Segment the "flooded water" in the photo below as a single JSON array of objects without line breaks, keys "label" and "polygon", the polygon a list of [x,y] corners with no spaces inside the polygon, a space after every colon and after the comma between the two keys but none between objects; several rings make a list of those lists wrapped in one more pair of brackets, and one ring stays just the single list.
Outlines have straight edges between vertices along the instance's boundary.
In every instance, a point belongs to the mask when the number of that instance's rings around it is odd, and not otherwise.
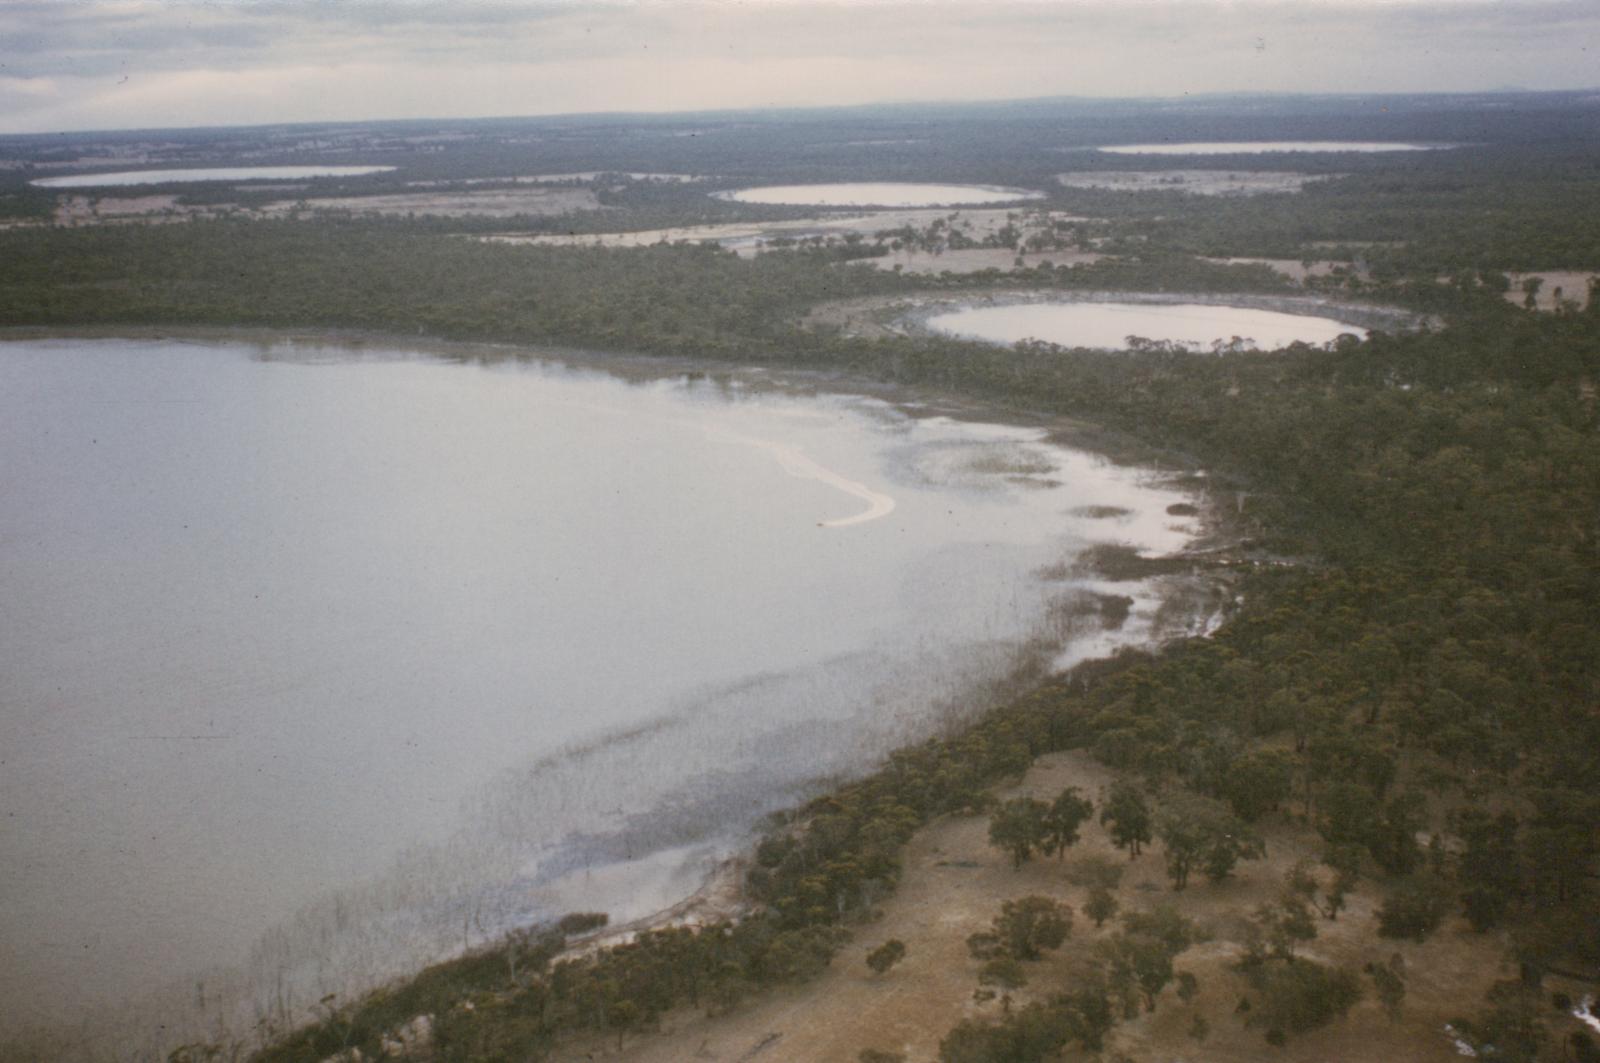
[{"label": "flooded water", "polygon": [[188,182],[275,180],[292,180],[325,177],[351,177],[393,171],[394,166],[268,166],[252,167],[173,169],[159,169],[71,175],[36,179],[29,183],[38,187],[61,188],[118,187]]},{"label": "flooded water", "polygon": [[185,1030],[247,1030],[263,1016],[297,1018],[327,992],[350,994],[518,924],[579,907],[635,918],[687,893],[760,817],[985,703],[982,691],[1030,652],[1069,658],[1149,637],[1161,599],[1146,585],[1116,585],[1138,604],[1122,627],[1084,626],[1082,602],[1101,586],[1042,574],[1096,541],[1173,551],[1197,529],[1167,511],[1186,497],[1137,471],[1049,443],[1042,428],[959,420],[862,396],[815,393],[762,376],[630,375],[539,361],[460,362],[415,353],[279,344],[59,340],[0,344],[0,596],[2,872],[0,1045],[30,1023],[63,1023],[106,1034],[122,1058],[159,1058]]},{"label": "flooded water", "polygon": [[1190,155],[1209,155],[1267,153],[1350,152],[1368,153],[1381,152],[1437,150],[1446,146],[1397,142],[1351,141],[1244,141],[1240,142],[1197,142],[1141,144],[1102,146],[1096,150],[1113,154]]},{"label": "flooded water", "polygon": [[775,205],[805,205],[835,207],[884,207],[905,208],[1009,203],[1043,198],[1043,193],[1031,190],[982,185],[963,185],[881,182],[768,186],[714,193],[714,197],[740,202]]},{"label": "flooded water", "polygon": [[1228,343],[1237,337],[1248,347],[1274,349],[1298,341],[1314,344],[1326,343],[1345,333],[1365,337],[1367,329],[1330,318],[1243,307],[1191,303],[1081,302],[1041,302],[969,307],[935,314],[922,323],[932,330],[1009,346],[1023,340],[1038,340],[1063,346],[1112,350],[1128,348],[1130,336],[1209,350],[1215,342]]}]

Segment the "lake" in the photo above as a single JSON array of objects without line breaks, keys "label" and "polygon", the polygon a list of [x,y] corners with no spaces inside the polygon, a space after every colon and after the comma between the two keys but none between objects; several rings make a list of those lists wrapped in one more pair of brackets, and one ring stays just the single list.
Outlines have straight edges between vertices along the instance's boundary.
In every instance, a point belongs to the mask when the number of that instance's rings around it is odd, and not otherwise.
[{"label": "lake", "polygon": [[[1189,497],[1152,476],[1049,441],[1046,427],[997,423],[747,372],[703,375],[629,363],[557,361],[269,342],[57,339],[0,343],[0,453],[7,503],[0,513],[0,633],[4,907],[0,909],[2,1035],[32,1023],[98,1024],[126,1054],[158,1055],[184,1029],[247,1026],[286,997],[295,1015],[329,991],[349,994],[517,925],[579,907],[636,918],[690,893],[760,818],[985,704],[983,690],[1025,660],[1024,643],[1063,662],[1149,638],[1162,600],[1157,584],[1101,584],[1062,577],[1059,564],[1096,541],[1172,552],[1198,530],[1166,508]],[[1083,625],[1081,604],[1098,591],[1136,599],[1124,626]]]},{"label": "lake", "polygon": [[1365,337],[1367,329],[1330,318],[1238,306],[1185,303],[1075,301],[1071,302],[1029,302],[1004,305],[963,307],[933,314],[921,323],[933,331],[1005,345],[1031,339],[1072,347],[1112,350],[1128,348],[1128,336],[1209,349],[1215,341],[1229,342],[1234,336],[1248,340],[1247,346],[1271,350],[1297,341],[1320,345],[1347,333]]},{"label": "lake", "polygon": [[178,183],[220,181],[295,180],[328,177],[351,177],[394,171],[394,166],[266,166],[219,168],[161,169],[70,175],[35,179],[29,182],[35,186],[49,188],[121,187]]},{"label": "lake", "polygon": [[1395,142],[1353,141],[1245,141],[1241,142],[1208,142],[1162,143],[1101,146],[1094,150],[1115,154],[1190,155],[1211,155],[1267,153],[1352,152],[1362,153],[1437,150],[1445,146]]},{"label": "lake", "polygon": [[885,207],[904,208],[1008,203],[1043,198],[1043,194],[1036,191],[995,186],[878,182],[768,186],[713,193],[714,198],[755,204],[842,207]]}]

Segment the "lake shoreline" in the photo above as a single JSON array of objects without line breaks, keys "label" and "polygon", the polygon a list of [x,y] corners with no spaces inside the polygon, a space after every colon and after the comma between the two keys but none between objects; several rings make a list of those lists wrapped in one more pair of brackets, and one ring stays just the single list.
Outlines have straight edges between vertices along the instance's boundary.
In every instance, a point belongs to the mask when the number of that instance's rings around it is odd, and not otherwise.
[{"label": "lake shoreline", "polygon": [[[1058,417],[1041,418],[995,403],[863,380],[847,374],[773,366],[748,366],[673,356],[612,354],[566,348],[533,348],[522,345],[474,343],[341,330],[287,330],[279,328],[131,327],[104,326],[93,328],[29,328],[0,330],[0,340],[45,339],[175,339],[180,341],[250,343],[269,348],[298,344],[314,347],[374,348],[373,353],[411,352],[467,362],[539,359],[615,372],[620,368],[653,378],[682,373],[707,373],[787,391],[828,390],[891,396],[895,401],[920,406],[911,414],[1024,424],[1049,429],[1051,441],[1092,450],[1115,464],[1150,465],[1153,452],[1145,445],[1136,458],[1085,445],[1085,437],[1097,429]],[[1193,465],[1166,454],[1161,483],[1185,481],[1188,492],[1200,502],[1199,529],[1174,556],[1197,558],[1192,570],[1163,588],[1163,597],[1178,601],[1200,583],[1213,582],[1218,560],[1240,545],[1241,529],[1231,528],[1227,512],[1211,498],[1198,496],[1206,478]],[[613,937],[684,922],[728,917],[748,910],[742,896],[729,896],[728,881],[740,879],[738,857],[721,865],[699,888],[670,906],[605,932],[590,947],[601,947]],[[1011,677],[1034,685],[1049,676],[1049,670]],[[1157,645],[1173,636],[1158,637],[1137,646]],[[849,780],[823,784],[822,793]],[[1206,635],[1213,626],[1206,622],[1197,633]]]}]

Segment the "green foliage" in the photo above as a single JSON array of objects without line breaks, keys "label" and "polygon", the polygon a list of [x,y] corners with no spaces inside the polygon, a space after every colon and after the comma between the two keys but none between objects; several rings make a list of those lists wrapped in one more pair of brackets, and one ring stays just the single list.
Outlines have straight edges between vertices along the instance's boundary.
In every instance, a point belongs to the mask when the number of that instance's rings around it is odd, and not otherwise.
[{"label": "green foliage", "polygon": [[883,974],[905,957],[907,949],[904,943],[898,939],[890,939],[867,953],[865,960],[868,967],[878,974]]},{"label": "green foliage", "polygon": [[1050,805],[1044,817],[1044,824],[1046,835],[1046,850],[1064,857],[1066,850],[1077,842],[1081,825],[1091,819],[1093,812],[1093,804],[1081,795],[1077,787],[1068,787],[1062,791]]},{"label": "green foliage", "polygon": [[904,1063],[905,1057],[903,1053],[869,1048],[861,1051],[858,1055],[858,1063]]},{"label": "green foliage", "polygon": [[1265,854],[1264,844],[1251,828],[1218,802],[1189,795],[1178,795],[1164,806],[1157,820],[1156,831],[1164,846],[1167,871],[1176,891],[1186,888],[1191,870],[1198,865],[1214,883],[1228,877],[1240,859],[1257,859]]},{"label": "green foliage", "polygon": [[609,922],[609,915],[605,913],[571,913],[562,917],[556,924],[556,930],[566,936],[576,936],[606,926]]},{"label": "green foliage", "polygon": [[1362,997],[1362,985],[1357,975],[1344,969],[1328,967],[1309,960],[1263,964],[1250,969],[1249,978],[1257,995],[1245,1021],[1247,1027],[1261,1028],[1269,1042],[1281,1043],[1287,1035],[1305,1033],[1323,1026],[1346,1013]]},{"label": "green foliage", "polygon": [[1004,951],[1019,960],[1038,960],[1043,951],[1057,949],[1071,932],[1073,917],[1072,907],[1046,897],[1030,896],[1004,903],[1001,913],[993,922],[994,933]]},{"label": "green foliage", "polygon": [[1440,882],[1430,876],[1417,876],[1397,882],[1388,892],[1378,912],[1380,935],[1393,938],[1410,938],[1421,943],[1440,925],[1449,907],[1449,895]]},{"label": "green foliage", "polygon": [[979,969],[978,980],[981,985],[990,986],[997,986],[1005,990],[1017,989],[1026,985],[1028,980],[1025,970],[1017,959],[1008,954],[1000,954],[986,961]]},{"label": "green foliage", "polygon": [[1088,1052],[1098,1052],[1114,1022],[1103,992],[1089,988],[1055,996],[1045,1003],[1035,1002],[1013,1012],[1000,1021],[963,1020],[940,1041],[939,1063],[1039,1063],[1074,1041]]},{"label": "green foliage", "polygon": [[1405,964],[1403,958],[1399,953],[1394,953],[1387,963],[1370,963],[1364,966],[1365,973],[1372,979],[1378,999],[1391,1020],[1398,1021],[1401,1015],[1407,988]]},{"label": "green foliage", "polygon": [[1227,801],[1236,815],[1245,822],[1253,823],[1269,812],[1277,809],[1292,793],[1293,761],[1279,750],[1256,750],[1236,759],[1221,774],[1217,788],[1220,796]]},{"label": "green foliage", "polygon": [[1119,903],[1114,895],[1105,887],[1097,885],[1091,889],[1090,894],[1083,908],[1084,913],[1093,920],[1097,929],[1103,926],[1106,921],[1115,915],[1119,907]]},{"label": "green foliage", "polygon": [[1113,843],[1119,848],[1128,849],[1132,859],[1140,854],[1141,846],[1152,840],[1153,818],[1149,805],[1142,792],[1132,783],[1122,778],[1112,784],[1108,795],[1101,807],[1100,823],[1108,826]]},{"label": "green foliage", "polygon": [[1545,1058],[1544,1050],[1549,1041],[1549,1034],[1539,1016],[1541,1010],[1535,994],[1514,983],[1499,983],[1489,991],[1485,1010],[1476,1017],[1451,1019],[1450,1026],[1459,1037],[1476,1051],[1481,1058],[1489,1058],[1506,1063],[1534,1063]]},{"label": "green foliage", "polygon": [[1050,844],[1052,830],[1048,821],[1052,809],[1046,803],[1032,798],[1023,797],[1008,800],[997,809],[991,820],[989,831],[989,843],[1006,851],[1011,857],[1014,868],[1020,868],[1031,856],[1035,849],[1041,849]]}]

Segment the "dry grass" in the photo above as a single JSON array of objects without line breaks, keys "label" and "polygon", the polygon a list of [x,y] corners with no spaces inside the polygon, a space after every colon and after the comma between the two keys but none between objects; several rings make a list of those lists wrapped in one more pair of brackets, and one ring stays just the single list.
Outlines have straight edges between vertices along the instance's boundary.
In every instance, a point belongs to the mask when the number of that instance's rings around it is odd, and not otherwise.
[{"label": "dry grass", "polygon": [[[770,994],[716,1018],[686,1008],[668,1017],[661,1032],[631,1037],[619,1054],[614,1039],[590,1038],[566,1046],[559,1060],[615,1059],[644,1063],[691,1060],[758,1060],[762,1063],[853,1061],[864,1047],[903,1052],[909,1062],[935,1060],[940,1038],[963,1017],[999,1015],[1001,1002],[974,1000],[977,965],[968,955],[964,939],[987,925],[1005,900],[1033,894],[1052,895],[1080,909],[1073,935],[1059,953],[1029,968],[1031,984],[1017,999],[1064,984],[1075,960],[1098,934],[1081,911],[1086,891],[1068,881],[1072,862],[1094,854],[1118,860],[1127,868],[1117,896],[1125,911],[1167,903],[1210,929],[1214,938],[1179,957],[1177,968],[1197,975],[1202,991],[1186,1006],[1169,987],[1155,1012],[1124,1023],[1112,1036],[1107,1050],[1133,1059],[1216,1063],[1274,1058],[1289,1063],[1321,1061],[1446,1061],[1459,1059],[1441,1028],[1453,1016],[1474,1013],[1492,982],[1510,975],[1499,938],[1472,934],[1460,920],[1450,921],[1426,944],[1387,942],[1375,937],[1377,890],[1364,882],[1337,922],[1320,921],[1320,935],[1304,952],[1325,962],[1357,966],[1401,953],[1411,980],[1403,1016],[1392,1022],[1373,999],[1363,1000],[1343,1021],[1272,1050],[1233,1013],[1245,984],[1232,968],[1248,913],[1278,895],[1286,870],[1318,850],[1314,834],[1287,822],[1267,827],[1268,859],[1245,865],[1234,879],[1220,885],[1199,882],[1180,894],[1168,889],[1158,849],[1130,863],[1095,825],[1065,859],[1037,859],[1013,872],[1005,855],[987,845],[984,817],[946,818],[921,831],[907,847],[905,880],[878,920],[861,928],[823,976],[809,985]],[[1094,794],[1111,781],[1112,773],[1080,753],[1042,757],[1020,784],[1001,793],[1050,797],[1069,784]],[[873,975],[862,960],[866,951],[892,937],[908,944],[907,958],[883,976]],[[1188,1036],[1196,1012],[1205,1016],[1212,1032],[1199,1045]]]}]

